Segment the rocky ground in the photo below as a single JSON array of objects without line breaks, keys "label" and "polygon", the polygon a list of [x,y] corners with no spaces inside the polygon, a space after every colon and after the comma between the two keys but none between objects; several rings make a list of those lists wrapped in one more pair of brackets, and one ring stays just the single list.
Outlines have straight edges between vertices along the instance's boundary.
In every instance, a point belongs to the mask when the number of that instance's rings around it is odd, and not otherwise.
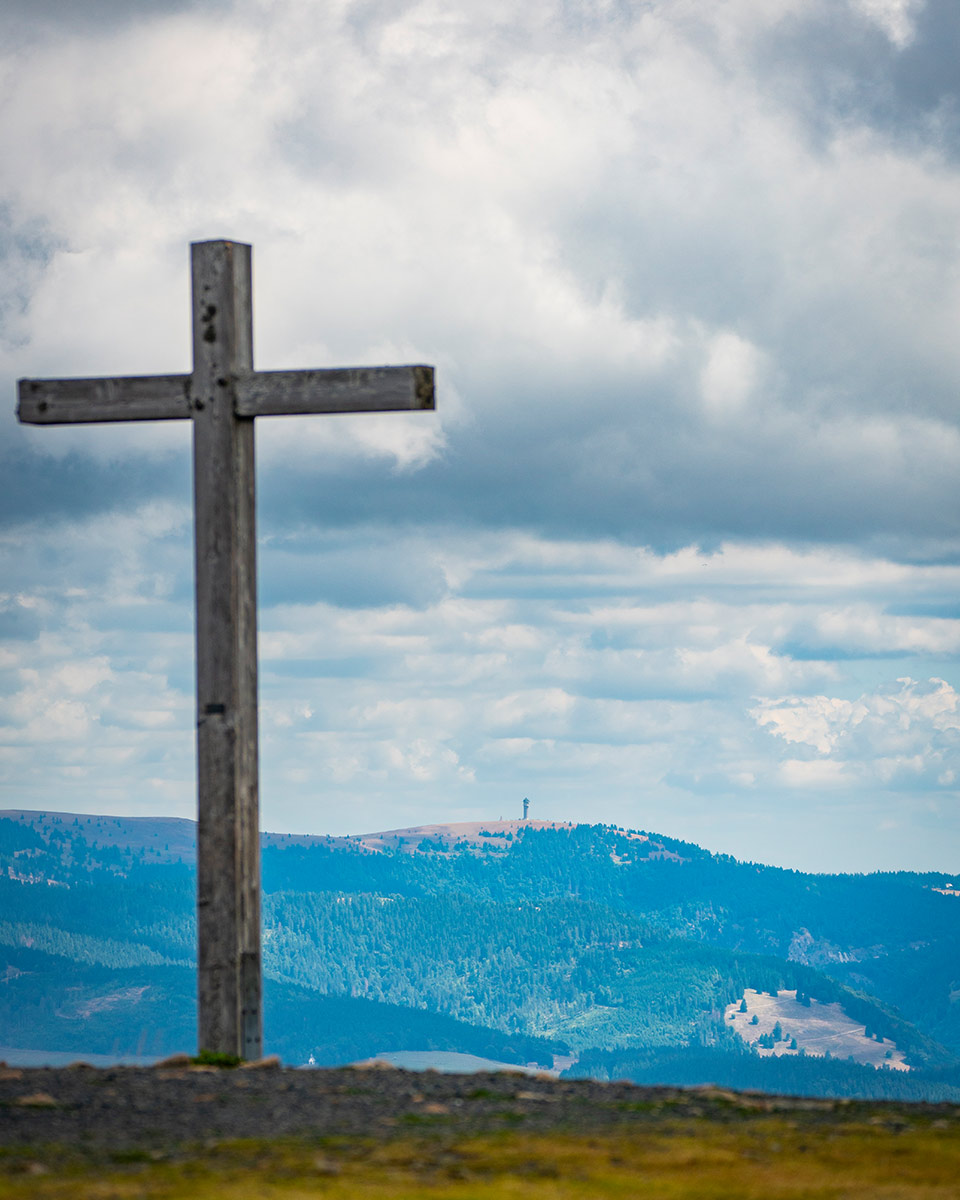
[{"label": "rocky ground", "polygon": [[384,1069],[226,1069],[183,1064],[156,1068],[0,1068],[0,1198],[196,1197],[235,1196],[421,1197],[513,1197],[591,1196],[764,1197],[960,1198],[960,1107],[784,1098],[705,1087],[685,1090],[500,1073],[463,1076]]},{"label": "rocky ground", "polygon": [[557,1082],[555,1078],[503,1073],[461,1076],[380,1068],[317,1070],[275,1069],[228,1069],[195,1065],[172,1068],[0,1068],[0,1146],[54,1144],[92,1151],[134,1147],[163,1149],[196,1141],[315,1134],[348,1137],[387,1137],[392,1131],[442,1125],[466,1135],[522,1126],[533,1131],[600,1129],[639,1121],[646,1114],[669,1110],[676,1115],[701,1115],[709,1109],[721,1114],[733,1102],[831,1113],[836,1107],[831,1101],[787,1101],[740,1097],[713,1089],[697,1092],[578,1080]]}]

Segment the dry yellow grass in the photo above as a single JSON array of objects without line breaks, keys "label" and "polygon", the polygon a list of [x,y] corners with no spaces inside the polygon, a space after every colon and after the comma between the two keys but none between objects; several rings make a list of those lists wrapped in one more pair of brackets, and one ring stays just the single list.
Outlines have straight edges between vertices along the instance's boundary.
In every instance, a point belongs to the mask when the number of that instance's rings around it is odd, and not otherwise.
[{"label": "dry yellow grass", "polygon": [[225,1142],[158,1161],[136,1151],[92,1163],[66,1153],[10,1152],[0,1161],[0,1196],[5,1200],[161,1200],[293,1200],[310,1197],[345,1200],[574,1200],[633,1197],[666,1200],[933,1200],[960,1198],[960,1126],[957,1122],[877,1116],[862,1123],[798,1122],[775,1115],[746,1115],[723,1125],[687,1119],[650,1128],[586,1135],[526,1135],[515,1133],[461,1139],[441,1136],[401,1137],[384,1142],[312,1139]]}]

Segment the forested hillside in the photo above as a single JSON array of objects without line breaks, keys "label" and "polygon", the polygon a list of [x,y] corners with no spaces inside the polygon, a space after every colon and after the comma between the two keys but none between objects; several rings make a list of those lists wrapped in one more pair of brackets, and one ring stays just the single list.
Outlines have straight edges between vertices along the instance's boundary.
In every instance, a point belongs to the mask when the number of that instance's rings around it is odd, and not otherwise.
[{"label": "forested hillside", "polygon": [[[194,1048],[196,1037],[196,986],[193,968],[164,966],[110,967],[24,947],[4,947],[5,976],[0,992],[0,1046],[55,1049],[77,1055],[160,1056]],[[327,996],[266,977],[264,992],[265,1019],[271,1050],[288,1062],[303,1063],[312,1055],[318,1065],[335,1065],[372,1057],[384,1049],[458,1051],[518,1065],[533,1063],[548,1068],[560,1046],[554,1042],[474,1027],[431,1012],[382,1004],[346,996]]]},{"label": "forested hillside", "polygon": [[[809,1059],[763,1060],[724,1025],[723,1010],[749,989],[796,992],[840,1005],[851,1019],[896,1044],[916,1071],[911,1088],[950,1088],[960,1049],[960,901],[952,879],[937,875],[814,876],[717,857],[693,845],[605,826],[504,830],[494,823],[473,841],[423,835],[375,850],[361,843],[268,839],[263,851],[266,1043],[292,1061],[334,1062],[396,1049],[455,1049],[508,1061],[545,1063],[568,1048],[581,1059],[575,1070],[649,1079],[651,1072],[696,1073],[721,1060],[730,1076],[784,1089],[895,1095],[893,1072]],[[193,1043],[194,870],[184,822],[123,825],[109,819],[21,814],[0,819],[0,1014],[6,1045],[94,1052],[161,1053]]]}]

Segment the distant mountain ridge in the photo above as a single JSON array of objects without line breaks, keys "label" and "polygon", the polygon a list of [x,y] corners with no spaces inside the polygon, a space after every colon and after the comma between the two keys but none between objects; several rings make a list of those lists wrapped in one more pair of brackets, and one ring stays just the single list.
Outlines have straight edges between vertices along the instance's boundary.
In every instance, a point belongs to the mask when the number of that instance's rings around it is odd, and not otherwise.
[{"label": "distant mountain ridge", "polygon": [[[746,863],[653,833],[547,821],[497,821],[415,827],[345,838],[263,834],[264,966],[271,988],[301,999],[284,1011],[320,1012],[319,999],[379,1004],[351,1024],[371,1027],[364,1053],[417,1048],[432,1018],[444,1049],[471,1052],[499,1037],[498,1059],[544,1063],[568,1047],[582,1060],[577,1070],[648,1073],[704,1053],[743,1071],[808,1079],[810,1088],[892,1089],[908,1085],[854,1064],[819,1069],[814,1062],[779,1062],[803,1050],[777,1045],[778,1062],[760,1064],[725,1012],[748,991],[810,994],[828,1010],[832,1004],[907,1059],[916,1088],[930,1069],[953,1071],[960,1056],[960,900],[956,878],[941,874],[812,875]],[[166,994],[174,974],[190,983],[194,948],[194,822],[165,818],[127,818],[11,811],[0,815],[0,976],[0,997],[23,1038],[83,1033],[111,1024],[78,1017],[67,996],[70,986],[90,988],[88,1015],[112,1011],[113,1026],[128,1030],[122,1052],[135,1053],[145,1030],[174,1005],[190,1023],[187,983]],[[317,1014],[292,1038],[284,1021],[285,1053],[294,1060],[341,1061],[348,1043]],[[45,1017],[27,1003],[32,980],[47,989]],[[26,969],[21,956],[28,953],[56,958],[57,969]]]},{"label": "distant mountain ridge", "polygon": [[[10,809],[0,811],[0,820],[12,820],[47,837],[57,829],[78,830],[83,839],[133,854],[141,850],[151,853],[157,862],[193,862],[196,855],[196,821],[187,818],[114,816],[47,811]],[[506,848],[506,842],[531,830],[574,829],[575,823],[532,819],[500,819],[493,821],[439,823],[354,835],[328,835],[261,832],[261,847],[316,846],[339,848],[353,847],[377,853],[393,851],[416,852],[422,842],[450,851],[459,846],[483,847],[489,841],[491,848]],[[650,853],[669,857],[673,854],[654,842]],[[626,836],[639,841],[649,841],[648,835],[632,831]]]}]

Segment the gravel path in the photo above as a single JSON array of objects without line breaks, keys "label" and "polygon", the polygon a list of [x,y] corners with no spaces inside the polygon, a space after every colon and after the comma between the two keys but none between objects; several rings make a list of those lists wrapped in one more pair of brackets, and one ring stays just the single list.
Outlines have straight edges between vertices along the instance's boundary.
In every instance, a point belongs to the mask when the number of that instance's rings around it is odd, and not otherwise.
[{"label": "gravel path", "polygon": [[0,1147],[53,1145],[93,1155],[130,1148],[162,1150],[235,1138],[269,1138],[297,1135],[384,1139],[436,1129],[458,1136],[502,1130],[591,1132],[631,1125],[664,1124],[693,1117],[728,1122],[751,1112],[777,1110],[805,1122],[864,1120],[872,1113],[893,1127],[902,1120],[936,1120],[960,1130],[960,1107],[948,1105],[907,1105],[766,1097],[711,1088],[686,1090],[502,1074],[447,1075],[387,1069],[296,1070],[292,1069],[224,1070],[213,1068],[83,1068],[25,1069],[0,1067]]}]

